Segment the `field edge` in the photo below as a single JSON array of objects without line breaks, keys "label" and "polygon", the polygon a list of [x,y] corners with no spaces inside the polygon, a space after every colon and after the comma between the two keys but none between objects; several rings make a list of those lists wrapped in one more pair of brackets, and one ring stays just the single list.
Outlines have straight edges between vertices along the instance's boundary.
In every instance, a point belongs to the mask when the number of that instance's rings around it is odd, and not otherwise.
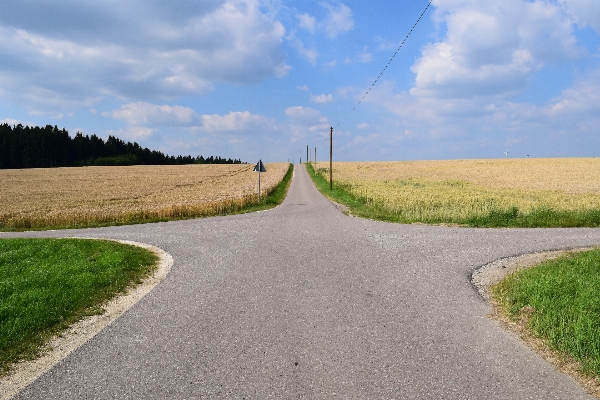
[{"label": "field edge", "polygon": [[348,214],[359,217],[387,222],[407,224],[419,224],[479,228],[563,228],[600,227],[600,209],[574,210],[556,210],[549,208],[538,207],[528,212],[524,212],[515,207],[491,209],[487,215],[470,217],[458,220],[442,218],[432,219],[423,218],[409,219],[398,213],[392,212],[376,204],[369,204],[368,199],[358,197],[346,190],[343,184],[337,186],[334,178],[332,190],[327,178],[322,175],[322,170],[328,171],[328,168],[320,168],[316,173],[311,163],[306,163],[308,173],[318,190],[327,198],[348,207]]},{"label": "field edge", "polygon": [[67,222],[58,220],[53,222],[48,222],[24,219],[17,224],[9,224],[0,220],[0,232],[16,232],[33,231],[79,229],[151,223],[182,220],[248,213],[269,209],[278,206],[284,199],[290,184],[294,165],[290,163],[287,171],[279,183],[264,193],[259,202],[256,194],[249,195],[217,202],[209,202],[193,206],[168,206],[161,210],[149,211],[141,211],[126,213],[107,219],[94,216],[74,222]]}]

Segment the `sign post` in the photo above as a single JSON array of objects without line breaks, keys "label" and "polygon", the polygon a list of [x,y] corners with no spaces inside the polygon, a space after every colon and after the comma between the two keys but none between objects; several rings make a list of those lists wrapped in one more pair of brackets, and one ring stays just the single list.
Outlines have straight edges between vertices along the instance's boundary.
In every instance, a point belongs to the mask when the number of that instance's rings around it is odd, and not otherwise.
[{"label": "sign post", "polygon": [[332,139],[333,127],[331,127],[330,130],[330,166],[329,170],[330,174],[330,190],[332,190]]},{"label": "sign post", "polygon": [[258,172],[258,201],[260,204],[260,173],[263,172],[267,172],[262,162],[262,160],[259,160],[259,161],[255,166],[253,170],[254,172]]}]

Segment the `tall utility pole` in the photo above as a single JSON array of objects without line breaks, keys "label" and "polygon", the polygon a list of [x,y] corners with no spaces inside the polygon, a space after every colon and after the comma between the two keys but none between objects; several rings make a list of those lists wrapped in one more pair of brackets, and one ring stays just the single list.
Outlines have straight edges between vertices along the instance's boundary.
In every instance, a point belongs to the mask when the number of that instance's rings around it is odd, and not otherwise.
[{"label": "tall utility pole", "polygon": [[330,173],[330,190],[332,190],[332,139],[333,127],[330,127],[330,169],[329,167]]},{"label": "tall utility pole", "polygon": [[309,161],[309,147],[308,144],[306,149],[307,151],[307,155],[306,159],[308,163]]}]

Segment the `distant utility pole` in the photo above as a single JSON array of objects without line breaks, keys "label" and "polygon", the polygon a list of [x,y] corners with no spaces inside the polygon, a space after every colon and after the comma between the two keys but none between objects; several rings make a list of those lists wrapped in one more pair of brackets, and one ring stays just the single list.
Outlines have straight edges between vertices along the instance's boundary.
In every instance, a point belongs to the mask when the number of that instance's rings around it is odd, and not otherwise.
[{"label": "distant utility pole", "polygon": [[333,127],[330,127],[330,170],[330,191],[332,188],[332,139]]},{"label": "distant utility pole", "polygon": [[308,164],[309,161],[309,147],[307,144],[306,151],[307,155],[306,158]]}]

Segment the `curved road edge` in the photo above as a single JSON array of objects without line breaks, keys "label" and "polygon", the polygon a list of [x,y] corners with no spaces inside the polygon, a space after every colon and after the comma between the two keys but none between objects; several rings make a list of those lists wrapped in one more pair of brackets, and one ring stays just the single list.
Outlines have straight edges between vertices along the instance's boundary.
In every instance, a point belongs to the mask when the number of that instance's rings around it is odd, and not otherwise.
[{"label": "curved road edge", "polygon": [[511,320],[503,314],[491,298],[490,288],[510,274],[516,272],[539,265],[545,261],[554,259],[567,254],[571,254],[600,248],[599,246],[590,246],[580,248],[530,253],[517,256],[502,258],[491,262],[477,268],[471,275],[471,284],[488,303],[493,310],[486,317],[498,321],[503,328],[519,337],[523,342],[539,356],[558,370],[574,379],[587,393],[600,399],[600,383],[595,379],[580,373],[581,368],[578,363],[566,360],[548,347],[542,340],[536,337],[521,325]]},{"label": "curved road edge", "polygon": [[87,317],[77,322],[48,342],[44,347],[42,356],[34,360],[19,362],[10,373],[0,379],[0,399],[3,400],[11,398],[51,368],[110,324],[139,301],[165,278],[173,265],[173,259],[171,255],[162,249],[148,244],[125,240],[121,240],[93,238],[77,238],[83,239],[110,240],[125,244],[134,245],[154,252],[159,258],[156,271],[140,283],[129,288],[126,294],[115,297],[100,307],[105,309],[104,314]]}]

